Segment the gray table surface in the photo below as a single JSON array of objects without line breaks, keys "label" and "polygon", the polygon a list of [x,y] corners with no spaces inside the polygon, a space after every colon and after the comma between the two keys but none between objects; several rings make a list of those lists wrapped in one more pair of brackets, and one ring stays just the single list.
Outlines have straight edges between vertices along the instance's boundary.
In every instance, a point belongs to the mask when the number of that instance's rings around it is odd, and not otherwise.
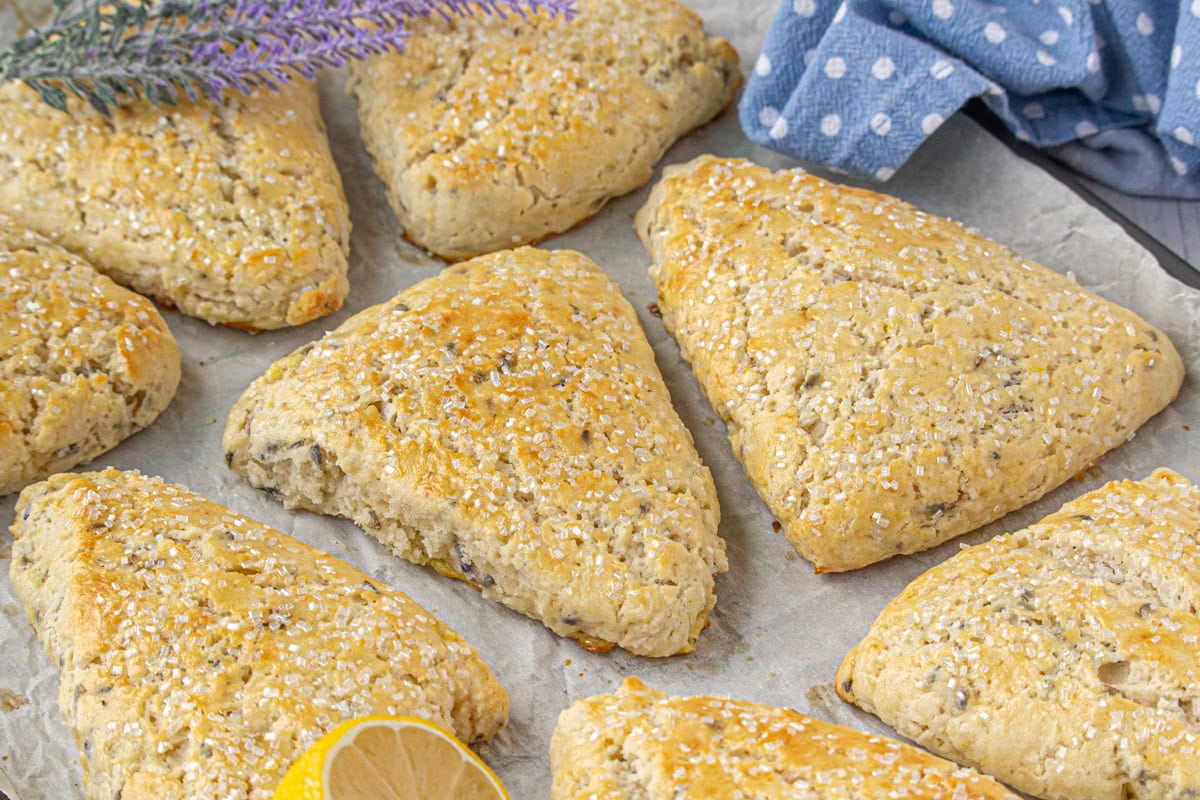
[{"label": "gray table surface", "polygon": [[1080,178],[1078,182],[1105,203],[1182,259],[1194,272],[1193,285],[1200,286],[1200,201],[1174,201],[1137,197],[1124,194]]}]

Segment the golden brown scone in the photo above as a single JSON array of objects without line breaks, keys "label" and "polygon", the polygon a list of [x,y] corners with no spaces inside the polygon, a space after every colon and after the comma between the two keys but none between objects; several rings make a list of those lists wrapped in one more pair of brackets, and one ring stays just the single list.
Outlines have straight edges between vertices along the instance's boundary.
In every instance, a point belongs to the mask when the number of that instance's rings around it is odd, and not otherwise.
[{"label": "golden brown scone", "polygon": [[491,737],[507,720],[508,697],[470,645],[406,597],[338,560],[178,486],[130,472],[108,471],[80,475],[62,474],[26,488],[18,500],[10,578],[48,653],[63,671],[58,702],[80,749],[88,798],[267,800],[289,765],[321,735],[345,719],[372,713],[417,715],[446,726],[468,741]]},{"label": "golden brown scone", "polygon": [[674,335],[713,407],[724,418],[735,456],[794,546],[818,571],[855,569],[896,555],[930,548],[1032,502],[1131,436],[1138,427],[1172,400],[1182,381],[1183,363],[1165,335],[1130,312],[958,224],[873,192],[833,185],[798,170],[775,173],[747,162],[704,157],[668,170],[636,218],[637,231],[653,257],[652,273],[665,326]]},{"label": "golden brown scone", "polygon": [[714,574],[726,570],[724,544],[717,534],[719,513],[712,479],[676,413],[634,311],[602,269],[577,252],[524,249],[495,253],[449,269],[352,318],[321,340],[278,361],[235,403],[224,433],[226,460],[256,486],[274,489],[289,506],[350,518],[402,557],[465,580],[493,599],[595,649],[617,644],[636,654],[662,656],[691,650],[715,601]]},{"label": "golden brown scone", "polygon": [[180,378],[180,353],[169,329],[151,302],[114,284],[82,259],[17,226],[0,213],[0,496],[19,490],[27,484],[92,459],[152,422],[170,403]]},{"label": "golden brown scone", "polygon": [[1178,800],[1200,794],[1200,505],[1200,491],[1182,476],[1160,469],[1144,481],[1117,481],[1080,497],[1035,525],[964,551],[922,575],[885,608],[865,639],[848,653],[836,678],[839,694],[935,752],[975,766],[1032,795],[1057,800]]},{"label": "golden brown scone", "polygon": [[206,321],[253,329],[270,329],[303,323],[338,309],[347,292],[348,209],[320,118],[314,86],[297,80],[277,94],[265,90],[248,97],[231,91],[221,104],[206,100],[163,108],[144,101],[128,101],[108,121],[81,101],[71,100],[71,115],[52,109],[21,83],[0,85],[0,212],[86,258],[115,281]]},{"label": "golden brown scone", "polygon": [[553,800],[673,800],[677,798],[755,798],[759,800],[876,800],[904,797],[914,800],[1018,800],[1017,796],[989,778],[900,742],[815,719],[789,709],[714,697],[671,697],[630,676],[614,695],[601,695],[579,700],[561,714],[550,744]]},{"label": "golden brown scone", "polygon": [[445,258],[459,259],[538,240],[568,229],[598,211],[609,199],[632,191],[650,179],[654,165],[676,139],[713,118],[730,103],[741,81],[736,53],[727,41],[704,34],[700,18],[673,0],[576,0],[577,16],[571,21],[541,13],[503,18],[485,14],[447,20],[436,14],[413,23],[404,51],[352,64],[348,90],[357,98],[363,138],[408,238]]}]

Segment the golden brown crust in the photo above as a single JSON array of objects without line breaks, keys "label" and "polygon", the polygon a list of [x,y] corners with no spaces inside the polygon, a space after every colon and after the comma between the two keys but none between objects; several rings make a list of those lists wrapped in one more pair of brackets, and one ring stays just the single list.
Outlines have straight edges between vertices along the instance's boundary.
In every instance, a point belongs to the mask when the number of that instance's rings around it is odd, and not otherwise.
[{"label": "golden brown crust", "polygon": [[231,467],[257,486],[277,489],[288,504],[352,519],[403,557],[472,582],[486,596],[541,621],[560,635],[598,639],[646,655],[668,655],[692,649],[715,601],[714,574],[725,570],[724,544],[716,534],[719,515],[713,482],[675,410],[634,312],[602,270],[578,253],[524,248],[497,253],[457,265],[350,319],[338,330],[275,363],[237,402],[227,422],[224,445]]},{"label": "golden brown crust", "polygon": [[278,93],[264,91],[248,96],[231,92],[223,102],[182,102],[166,109],[141,101],[126,102],[110,121],[73,99],[69,116],[46,105],[19,82],[0,87],[0,116],[6,123],[0,134],[0,212],[88,259],[115,281],[209,322],[264,329],[298,325],[338,309],[347,292],[348,209],[319,114],[315,86],[297,80]]},{"label": "golden brown crust", "polygon": [[472,648],[412,601],[344,563],[184,489],[133,473],[111,470],[80,475],[62,474],[26,488],[18,501],[10,579],[48,653],[63,671],[58,703],[81,751],[88,797],[133,800],[173,798],[269,798],[285,769],[317,738],[344,719],[370,713],[415,714],[449,727],[466,740],[491,737],[506,722],[507,696]]},{"label": "golden brown crust", "polygon": [[922,575],[885,608],[865,639],[848,653],[836,678],[839,695],[874,713],[904,735],[945,756],[975,765],[1029,794],[1059,800],[1143,800],[1193,797],[1200,788],[1200,499],[1200,491],[1182,476],[1160,469],[1143,481],[1117,481],[1080,497],[1034,525],[964,551]]},{"label": "golden brown crust", "polygon": [[712,405],[725,420],[735,454],[792,543],[819,570],[845,570],[934,546],[1037,499],[1123,441],[1174,397],[1184,375],[1181,360],[1166,336],[1134,314],[1080,288],[1073,282],[957,224],[872,192],[833,185],[797,170],[774,173],[743,161],[705,157],[668,170],[637,217],[638,232],[651,254],[664,325],[676,338]]},{"label": "golden brown crust", "polygon": [[653,166],[676,139],[712,118],[731,101],[740,83],[736,53],[726,41],[705,35],[698,17],[672,0],[579,0],[573,21],[537,14],[444,19],[435,14],[414,23],[403,53],[379,56],[352,66],[348,89],[357,99],[364,141],[408,238],[445,258],[458,259],[539,240],[565,230],[595,213],[608,199],[628,192],[650,180]]},{"label": "golden brown crust", "polygon": [[0,495],[18,491],[28,483],[94,458],[152,422],[170,403],[180,378],[180,352],[165,322],[149,301],[114,284],[82,259],[19,227],[0,214]]},{"label": "golden brown crust", "polygon": [[895,740],[875,736],[818,720],[791,710],[714,697],[669,697],[631,677],[613,694],[581,699],[561,714],[551,741],[552,800],[671,800],[678,797],[699,798],[751,797],[766,800],[790,798],[864,800],[895,797],[935,800],[1017,800],[1017,796],[989,778]]}]

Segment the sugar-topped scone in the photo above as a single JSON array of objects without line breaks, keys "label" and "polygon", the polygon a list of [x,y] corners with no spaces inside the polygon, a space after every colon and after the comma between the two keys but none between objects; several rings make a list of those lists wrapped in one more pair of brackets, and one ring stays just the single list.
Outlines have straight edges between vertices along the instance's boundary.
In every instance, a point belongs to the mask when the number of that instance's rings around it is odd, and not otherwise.
[{"label": "sugar-topped scone", "polygon": [[945,756],[975,766],[1034,796],[1059,800],[1180,800],[1200,793],[1200,511],[1200,491],[1184,477],[1160,469],[1144,481],[1116,481],[1076,499],[1034,525],[964,551],[919,577],[885,608],[865,639],[847,654],[836,679],[839,695],[874,713],[904,735]]},{"label": "sugar-topped scone", "polygon": [[0,87],[0,212],[85,258],[118,283],[206,321],[251,329],[269,329],[301,324],[338,309],[347,292],[349,224],[348,209],[319,114],[315,87],[297,80],[278,93],[264,90],[249,96],[230,91],[222,103],[206,100],[165,107],[142,101],[125,101],[109,121],[81,101],[72,98],[68,115],[43,103],[32,90],[17,82]]},{"label": "sugar-topped scone", "polygon": [[452,729],[468,742],[493,736],[506,722],[508,699],[489,669],[460,637],[406,597],[340,561],[183,488],[131,472],[109,471],[79,475],[61,474],[26,488],[18,500],[10,578],[48,654],[63,671],[58,702],[80,750],[87,797],[132,800],[268,800],[287,767],[323,734],[344,719],[372,713],[421,716]]},{"label": "sugar-topped scone", "polygon": [[674,697],[648,687],[632,676],[613,694],[580,699],[561,714],[551,741],[552,800],[673,800],[677,798],[756,798],[760,800],[873,800],[900,797],[923,800],[1018,800],[1017,796],[986,776],[931,755],[904,743],[818,720],[789,709],[718,697]]},{"label": "sugar-topped scone", "polygon": [[153,421],[171,401],[180,378],[180,352],[165,322],[150,301],[116,285],[81,259],[0,215],[0,496],[18,491],[28,483],[94,458]]},{"label": "sugar-topped scone", "polygon": [[446,258],[459,259],[538,240],[567,229],[595,213],[610,198],[630,192],[650,179],[654,165],[677,138],[711,119],[729,104],[740,83],[736,53],[725,40],[706,35],[699,18],[674,0],[576,0],[577,15],[570,21],[544,12],[446,19],[436,13],[414,22],[403,53],[380,55],[352,65],[349,90],[357,100],[364,141],[408,239]]},{"label": "sugar-topped scone", "polygon": [[1032,502],[1129,438],[1138,427],[1172,400],[1183,379],[1182,361],[1165,335],[1132,313],[960,225],[874,192],[831,184],[798,170],[773,172],[744,161],[704,157],[668,170],[636,217],[637,231],[651,254],[662,316],[712,405],[725,421],[734,454],[793,545],[819,571],[853,569],[900,554],[927,549]]},{"label": "sugar-topped scone", "polygon": [[350,518],[402,557],[468,581],[485,595],[595,649],[617,644],[636,654],[662,656],[691,650],[715,601],[714,574],[726,570],[724,544],[717,534],[719,512],[712,479],[676,413],[634,311],[605,272],[579,253],[524,248],[496,253],[453,267],[352,318],[326,337],[274,363],[234,405],[223,436],[227,462],[257,486],[273,489],[291,506]]}]

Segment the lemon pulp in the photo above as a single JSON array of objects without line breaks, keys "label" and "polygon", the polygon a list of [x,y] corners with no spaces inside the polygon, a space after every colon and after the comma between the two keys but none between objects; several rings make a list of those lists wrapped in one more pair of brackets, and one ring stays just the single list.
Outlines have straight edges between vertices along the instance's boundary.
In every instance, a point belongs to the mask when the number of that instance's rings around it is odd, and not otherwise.
[{"label": "lemon pulp", "polygon": [[372,716],[354,719],[340,725],[317,742],[290,768],[273,795],[275,800],[508,800],[509,796],[496,776],[477,755],[451,733],[426,720],[412,717]]}]

